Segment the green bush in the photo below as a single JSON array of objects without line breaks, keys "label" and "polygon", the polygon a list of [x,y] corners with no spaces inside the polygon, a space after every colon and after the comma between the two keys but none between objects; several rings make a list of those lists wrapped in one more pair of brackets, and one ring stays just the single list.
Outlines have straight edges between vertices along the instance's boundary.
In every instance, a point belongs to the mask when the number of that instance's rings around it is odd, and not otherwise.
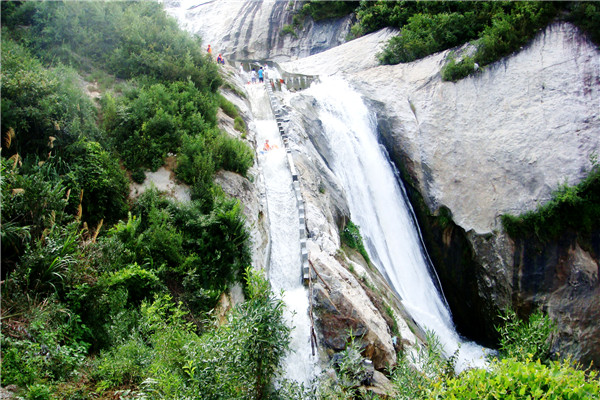
[{"label": "green bush", "polygon": [[124,288],[128,294],[128,304],[139,305],[143,299],[153,296],[154,292],[160,287],[160,280],[153,272],[145,269],[135,263],[109,274],[103,278],[106,281],[102,284],[106,285],[108,290],[111,290],[118,287]]},{"label": "green bush", "polygon": [[[192,82],[177,82],[168,85],[156,84],[134,91],[128,95],[119,98],[115,107],[119,111],[108,132],[116,148],[123,158],[128,169],[136,169],[140,167],[145,167],[154,170],[162,166],[168,153],[177,153],[181,147],[184,136],[188,135],[192,137],[211,135],[211,127],[215,127],[217,103],[213,97],[197,89]],[[107,101],[105,105],[107,112],[110,112],[111,103]]]},{"label": "green bush", "polygon": [[3,156],[8,156],[7,151],[11,154],[18,153],[24,157],[29,154],[36,154],[44,160],[51,155],[60,154],[65,147],[76,140],[80,136],[96,137],[99,135],[95,120],[96,116],[94,107],[89,98],[85,96],[80,88],[74,71],[64,67],[47,69],[25,48],[7,38],[2,34],[2,131],[3,135],[11,129],[15,132],[9,151],[3,139]]},{"label": "green bush", "polygon": [[[1,183],[2,187],[2,206],[1,210],[4,229],[8,222],[23,227],[28,226],[28,237],[38,239],[45,230],[49,229],[56,223],[68,222],[69,218],[64,211],[67,205],[66,193],[67,193],[63,180],[56,176],[55,172],[50,164],[37,165],[30,168],[21,168],[8,166],[10,161],[3,158]],[[3,242],[3,246],[9,244]],[[18,247],[16,252],[20,253]]]},{"label": "green bush", "polygon": [[359,4],[359,1],[308,1],[303,6],[301,10],[301,15],[309,15],[316,21],[327,19],[343,17],[353,12]]},{"label": "green bush", "polygon": [[290,330],[285,323],[283,315],[283,302],[275,298],[264,277],[248,268],[247,272],[250,298],[235,308],[229,316],[227,324],[220,327],[213,332],[203,335],[200,341],[189,347],[188,362],[183,364],[188,385],[188,396],[195,398],[239,398],[256,399],[267,398],[272,386],[273,380],[280,369],[284,355],[289,349],[289,336]]},{"label": "green bush", "polygon": [[241,117],[240,118],[239,116],[234,119],[234,129],[242,133],[242,138],[244,138],[247,131],[246,125],[244,121]]},{"label": "green bush", "polygon": [[[154,80],[173,81],[185,81],[189,78],[198,88],[204,88],[213,93],[218,89],[221,79],[216,65],[207,61],[201,43],[187,32],[180,30],[175,19],[167,15],[161,4],[152,2],[97,2],[86,4],[75,2],[38,2],[19,7],[10,7],[3,5],[3,19],[9,27],[18,32],[18,38],[30,44],[38,54],[50,62],[59,62],[89,69],[91,63],[98,68],[108,68],[108,72],[125,79],[141,76],[146,76]],[[23,24],[29,29],[17,29]]]},{"label": "green bush", "polygon": [[359,230],[359,227],[355,225],[352,221],[348,221],[342,232],[341,237],[342,242],[346,244],[349,247],[358,251],[368,263],[370,259],[366,250],[363,243],[362,237]]},{"label": "green bush", "polygon": [[298,36],[293,25],[284,25],[280,33],[281,36],[290,35],[294,37],[294,38],[298,38]]},{"label": "green bush", "polygon": [[141,184],[145,181],[146,177],[146,176],[145,172],[143,168],[137,168],[132,172],[131,177],[133,181],[139,184]]},{"label": "green bush", "polygon": [[472,32],[466,28],[467,21],[463,14],[457,13],[423,14],[419,13],[413,15],[408,19],[407,24],[403,27],[401,35],[391,39],[379,59],[385,64],[396,64],[402,62],[408,62],[421,58],[438,51],[455,46],[464,42],[471,37]]},{"label": "green bush", "polygon": [[13,384],[22,387],[39,384],[45,382],[54,382],[71,378],[77,368],[82,365],[89,345],[82,341],[81,321],[78,316],[60,305],[53,296],[45,301],[34,305],[29,310],[26,318],[21,319],[20,323],[14,323],[8,326],[3,323],[2,332],[2,386]]},{"label": "green bush", "polygon": [[78,244],[79,234],[79,223],[73,223],[65,226],[57,225],[53,226],[44,237],[36,241],[28,247],[11,277],[14,283],[25,291],[31,291],[33,295],[47,295],[55,293],[64,294],[65,288],[76,269],[79,253]]},{"label": "green bush", "polygon": [[[388,26],[401,29],[401,34],[389,40],[387,45],[379,56],[381,62],[387,64],[409,62],[446,49],[461,45],[472,40],[477,40],[478,48],[473,60],[482,67],[516,51],[534,36],[537,31],[545,26],[559,14],[561,9],[566,9],[565,18],[581,22],[582,28],[591,32],[599,14],[594,6],[572,6],[568,3],[540,2],[417,2],[400,1],[396,2],[376,1],[361,3],[357,10],[359,23],[352,28],[352,33],[360,35]],[[447,80],[455,81],[467,75],[470,65],[452,65],[446,68]],[[572,14],[567,11],[573,7]]]},{"label": "green bush", "polygon": [[[101,147],[100,143],[80,140],[68,147],[66,155],[71,161],[68,168],[67,179],[67,186],[71,188],[73,193],[80,193],[83,189],[83,196],[81,200],[82,212],[82,220],[87,221],[90,226],[95,226],[102,219],[107,223],[114,223],[124,216],[128,208],[129,183],[124,172],[120,167],[118,159]],[[72,200],[78,201],[75,195]]]},{"label": "green bush", "polygon": [[474,72],[475,68],[475,64],[473,58],[468,56],[466,56],[456,64],[455,58],[450,58],[447,64],[441,69],[442,80],[455,82],[469,75]]},{"label": "green bush", "polygon": [[218,97],[219,101],[219,105],[221,109],[225,112],[225,114],[232,118],[236,118],[239,114],[237,109],[234,104],[227,100],[224,96],[220,95]]},{"label": "green bush", "polygon": [[554,326],[551,320],[540,312],[535,312],[529,317],[527,321],[520,320],[513,310],[508,309],[500,316],[503,323],[495,328],[500,335],[500,348],[501,356],[507,358],[512,358],[518,361],[534,360],[535,361],[540,360],[544,363],[549,358],[551,345],[551,336],[554,331]]},{"label": "green bush", "polygon": [[594,43],[599,44],[600,42],[600,5],[595,2],[570,2],[567,6],[570,12],[566,19],[573,23],[583,30],[587,34]]},{"label": "green bush", "polygon": [[223,133],[215,139],[214,144],[213,157],[216,162],[216,166],[223,169],[245,175],[254,162],[254,154],[252,149],[245,143],[235,138],[230,137]]},{"label": "green bush", "polygon": [[440,341],[434,333],[430,331],[426,331],[426,345],[419,347],[418,352],[408,352],[402,353],[399,357],[397,365],[391,369],[391,378],[395,389],[401,398],[414,399],[429,399],[436,383],[448,378],[454,376],[455,363],[459,350],[452,356],[447,359],[443,354],[443,350]]},{"label": "green bush", "polygon": [[124,342],[117,345],[102,353],[95,363],[92,378],[99,382],[98,387],[106,389],[126,385],[137,385],[141,383],[146,376],[154,354],[153,350],[142,337],[134,333],[129,336]]},{"label": "green bush", "polygon": [[562,362],[552,361],[547,366],[539,362],[519,361],[512,359],[506,359],[492,362],[488,369],[471,369],[458,376],[436,384],[430,398],[473,399],[553,399],[557,400],[568,399],[600,399],[600,384],[596,371],[582,371],[567,360]]}]

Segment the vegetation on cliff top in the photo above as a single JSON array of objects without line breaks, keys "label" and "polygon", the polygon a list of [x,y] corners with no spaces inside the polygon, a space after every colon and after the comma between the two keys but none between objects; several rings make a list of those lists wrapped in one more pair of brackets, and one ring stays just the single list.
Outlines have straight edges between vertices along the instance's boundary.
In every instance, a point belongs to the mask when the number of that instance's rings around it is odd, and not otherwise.
[{"label": "vegetation on cliff top", "polygon": [[574,23],[596,43],[600,45],[600,5],[593,2],[553,2],[527,1],[519,2],[497,1],[396,1],[379,0],[355,2],[329,1],[306,1],[294,16],[292,24],[284,27],[282,33],[297,36],[296,32],[302,25],[306,16],[310,16],[315,20],[344,16],[352,13],[356,14],[357,21],[351,28],[352,37],[358,37],[385,27],[400,29],[400,34],[390,39],[378,57],[382,64],[395,64],[413,61],[444,50],[471,42],[475,47],[473,54],[464,54],[459,57],[451,56],[442,70],[442,79],[456,81],[501,58],[517,51],[535,36],[537,32],[553,20],[560,19]]},{"label": "vegetation on cliff top", "polygon": [[477,66],[482,67],[512,53],[528,42],[537,32],[551,21],[559,17],[576,24],[596,42],[600,44],[600,6],[591,2],[497,2],[480,1],[476,2],[383,1],[362,2],[357,10],[358,23],[352,28],[354,35],[359,36],[387,26],[401,29],[401,34],[391,39],[378,57],[383,64],[394,64],[412,61],[440,51],[471,42],[477,47],[474,54],[463,57],[458,61],[452,59],[442,72],[443,79],[455,81],[475,71]]}]

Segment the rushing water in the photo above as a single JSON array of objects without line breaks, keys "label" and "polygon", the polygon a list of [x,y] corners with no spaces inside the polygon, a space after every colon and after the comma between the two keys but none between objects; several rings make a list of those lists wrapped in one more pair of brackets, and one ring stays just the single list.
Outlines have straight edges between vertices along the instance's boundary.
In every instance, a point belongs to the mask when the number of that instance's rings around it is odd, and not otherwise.
[{"label": "rushing water", "polygon": [[291,351],[284,362],[286,377],[308,385],[317,373],[316,358],[312,355],[310,337],[311,324],[308,313],[309,304],[307,291],[302,283],[301,274],[299,219],[291,173],[287,165],[286,155],[264,86],[256,84],[248,86],[256,126],[258,148],[262,149],[266,139],[274,149],[267,151],[259,151],[258,160],[265,181],[270,228],[271,252],[269,271],[269,280],[276,295],[281,295],[286,305],[285,317],[289,325],[294,327],[291,336]]},{"label": "rushing water", "polygon": [[403,189],[385,152],[377,140],[377,130],[375,116],[368,109],[359,94],[353,90],[342,79],[324,78],[321,83],[313,85],[307,92],[317,100],[320,119],[328,139],[331,159],[327,160],[346,192],[353,222],[359,226],[369,255],[378,268],[388,279],[409,313],[421,327],[431,330],[437,335],[447,355],[452,355],[460,345],[457,369],[461,370],[469,366],[484,366],[484,349],[473,343],[463,341],[456,332],[445,299],[434,283],[436,277],[423,246],[418,227],[415,223],[410,206]]}]

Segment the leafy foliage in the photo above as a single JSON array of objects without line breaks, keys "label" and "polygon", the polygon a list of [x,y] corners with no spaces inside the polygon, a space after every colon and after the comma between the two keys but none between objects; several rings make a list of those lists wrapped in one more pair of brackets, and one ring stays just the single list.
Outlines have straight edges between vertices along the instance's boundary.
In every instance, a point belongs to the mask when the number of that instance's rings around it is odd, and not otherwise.
[{"label": "leafy foliage", "polygon": [[[137,394],[158,398],[151,393],[183,393],[182,397],[196,398],[201,380],[190,386],[190,370],[183,367],[196,343],[206,343],[202,353],[207,359],[218,341],[225,348],[225,354],[251,357],[250,350],[234,347],[222,335],[242,334],[219,329],[210,322],[210,312],[224,291],[241,278],[250,261],[247,230],[239,202],[228,199],[213,186],[214,171],[223,167],[245,174],[253,162],[251,149],[216,130],[217,90],[221,82],[216,66],[207,60],[198,40],[181,31],[157,2],[2,2],[2,153],[0,174],[2,203],[2,385],[17,384],[19,398],[87,398],[95,396],[115,397]],[[184,204],[172,202],[152,189],[135,202],[128,200],[129,186],[123,165],[143,177],[143,170],[160,168],[169,153],[178,153],[184,141],[200,145],[187,149],[193,164],[181,174],[195,184],[193,190],[195,200]],[[268,294],[259,305],[242,307],[256,326],[244,326],[245,314],[238,316],[237,328],[245,327],[246,335],[255,334],[259,326],[264,336],[249,336],[234,343],[269,344],[259,350],[268,355],[275,340],[268,338],[278,320],[283,325],[274,348],[286,345],[287,329],[280,317],[282,304]],[[248,398],[256,390],[266,391],[276,367],[247,365],[244,378]],[[102,91],[113,85],[95,105],[83,89],[84,79],[97,80]],[[242,360],[238,359],[214,379],[238,376]],[[195,157],[200,154],[209,167],[195,172]],[[228,393],[234,393],[243,384],[232,382]],[[117,79],[131,79],[115,84]]]},{"label": "leafy foliage", "polygon": [[27,310],[27,314],[23,313],[20,318],[7,323],[3,322],[2,335],[2,386],[14,384],[22,387],[44,381],[54,381],[68,379],[72,376],[76,368],[82,365],[89,345],[81,340],[81,330],[78,324],[78,317],[52,301],[45,301],[33,304]]},{"label": "leafy foliage", "polygon": [[508,358],[513,358],[518,361],[537,360],[546,361],[550,355],[551,339],[551,335],[554,331],[554,327],[551,320],[539,311],[535,312],[529,317],[528,321],[523,321],[519,319],[514,311],[509,309],[504,312],[501,316],[503,323],[496,328],[501,337],[500,342],[500,350],[503,357]]},{"label": "leafy foliage", "polygon": [[232,311],[226,324],[201,334],[195,332],[192,325],[186,321],[186,314],[181,305],[174,304],[170,296],[156,296],[153,302],[143,302],[141,309],[141,322],[127,340],[101,355],[94,377],[106,388],[128,383],[139,384],[149,398],[196,398],[229,399],[237,398],[252,399],[266,398],[271,389],[271,383],[279,368],[283,356],[289,347],[289,330],[283,319],[283,302],[274,298],[264,277],[249,269],[247,273],[250,298]]},{"label": "leafy foliage", "polygon": [[428,335],[428,349],[422,349],[408,360],[405,355],[391,371],[392,381],[399,398],[423,399],[600,399],[600,382],[596,371],[584,370],[578,365],[571,362],[568,358],[562,361],[550,361],[545,358],[548,349],[547,345],[552,325],[548,317],[536,312],[528,322],[519,321],[514,312],[509,311],[502,316],[504,323],[498,329],[502,336],[501,358],[491,358],[487,367],[466,370],[455,376],[453,361],[456,355],[447,360],[441,356],[441,349],[437,340]]},{"label": "leafy foliage", "polygon": [[[176,153],[181,145],[183,135],[198,136],[217,123],[215,118],[217,105],[213,98],[197,89],[192,82],[178,82],[170,84],[155,84],[151,86],[133,91],[126,96],[119,98],[113,107],[108,100],[105,109],[112,117],[107,123],[107,132],[111,137],[115,147],[123,157],[126,165],[129,169],[144,167],[155,170],[164,164],[164,160],[169,152]],[[112,111],[110,107],[116,108],[116,114]]]},{"label": "leafy foliage", "polygon": [[391,39],[379,57],[380,61],[385,64],[394,64],[412,61],[440,51],[473,41],[477,48],[472,60],[458,63],[451,62],[445,69],[443,79],[455,81],[473,72],[472,62],[476,62],[481,68],[517,50],[531,39],[539,29],[544,27],[555,18],[560,17],[579,25],[597,44],[600,19],[600,10],[596,4],[589,2],[496,2],[400,1],[396,2],[382,1],[361,2],[357,10],[358,23],[351,28],[354,35],[359,36],[387,26],[401,29],[401,34]]},{"label": "leafy foliage", "polygon": [[442,384],[437,384],[431,398],[474,399],[501,399],[505,398],[524,399],[600,399],[600,383],[596,372],[587,372],[579,369],[568,360],[562,361],[553,361],[546,365],[539,362],[520,361],[509,358],[498,361],[493,361],[488,369],[475,369],[469,370],[457,377],[448,379]]},{"label": "leafy foliage", "polygon": [[118,159],[107,151],[97,142],[92,142],[84,140],[80,140],[67,147],[66,158],[73,161],[68,166],[69,171],[66,175],[67,186],[75,193],[84,193],[81,198],[82,214],[81,218],[86,221],[92,226],[96,226],[102,218],[108,223],[113,223],[124,216],[128,207],[127,201],[128,193],[128,182],[124,172],[120,167]]},{"label": "leafy foliage", "polygon": [[570,11],[566,19],[581,28],[590,38],[596,44],[600,43],[600,5],[595,2],[572,2],[567,5],[567,7]]},{"label": "leafy foliage", "polygon": [[542,244],[557,239],[562,233],[569,230],[584,233],[589,233],[600,228],[600,166],[593,162],[593,166],[587,177],[575,186],[562,185],[554,194],[552,199],[547,203],[538,207],[536,211],[531,211],[519,216],[513,216],[505,213],[502,217],[502,224],[510,236],[514,238],[537,238]]},{"label": "leafy foliage", "polygon": [[[199,87],[205,87],[215,93],[221,82],[216,65],[207,61],[200,42],[179,29],[175,20],[164,12],[160,3],[150,2],[87,2],[84,7],[76,2],[51,1],[27,3],[17,8],[3,5],[3,19],[21,40],[30,43],[36,53],[48,61],[57,61],[83,67],[91,63],[125,79],[140,76],[146,76],[152,79],[173,82],[190,80]],[[28,26],[28,29],[18,29],[19,26]]]},{"label": "leafy foliage", "polygon": [[446,378],[454,376],[454,371],[456,359],[459,350],[451,357],[447,359],[443,355],[443,350],[438,338],[430,331],[426,331],[426,341],[427,345],[419,348],[416,352],[404,352],[400,357],[397,364],[391,371],[392,382],[400,398],[415,399],[423,399],[432,398],[431,395],[436,384]]},{"label": "leafy foliage", "polygon": [[450,81],[455,82],[469,75],[474,72],[475,68],[475,63],[473,58],[469,56],[465,56],[459,61],[457,63],[454,57],[450,57],[449,61],[442,69],[441,73],[443,81]]},{"label": "leafy foliage", "polygon": [[366,250],[363,243],[362,237],[359,230],[359,227],[355,225],[352,221],[348,221],[342,232],[341,237],[342,242],[344,243],[349,247],[359,251],[359,252],[367,262],[370,262],[370,259]]},{"label": "leafy foliage", "polygon": [[16,43],[3,34],[2,39],[2,135],[12,129],[15,134],[9,149],[5,140],[2,144],[4,157],[16,153],[22,156],[29,154],[36,155],[45,160],[51,154],[60,154],[63,149],[83,135],[90,137],[97,137],[99,133],[95,122],[96,116],[92,103],[80,90],[74,71],[63,66],[49,69],[44,68],[39,60],[32,55],[28,49]]},{"label": "leafy foliage", "polygon": [[333,18],[343,17],[353,12],[360,3],[357,1],[307,1],[302,7],[300,13],[303,15],[310,15],[314,21],[316,21]]}]

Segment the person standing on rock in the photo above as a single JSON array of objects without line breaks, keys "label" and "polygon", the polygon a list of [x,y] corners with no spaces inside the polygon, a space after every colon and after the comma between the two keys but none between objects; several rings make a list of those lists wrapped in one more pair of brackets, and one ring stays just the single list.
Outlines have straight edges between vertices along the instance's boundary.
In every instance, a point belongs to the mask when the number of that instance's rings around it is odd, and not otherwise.
[{"label": "person standing on rock", "polygon": [[257,76],[256,71],[253,67],[251,74],[251,81],[253,84],[256,83]]},{"label": "person standing on rock", "polygon": [[264,71],[262,67],[261,66],[258,72],[258,75],[259,83],[263,83],[264,81]]}]

